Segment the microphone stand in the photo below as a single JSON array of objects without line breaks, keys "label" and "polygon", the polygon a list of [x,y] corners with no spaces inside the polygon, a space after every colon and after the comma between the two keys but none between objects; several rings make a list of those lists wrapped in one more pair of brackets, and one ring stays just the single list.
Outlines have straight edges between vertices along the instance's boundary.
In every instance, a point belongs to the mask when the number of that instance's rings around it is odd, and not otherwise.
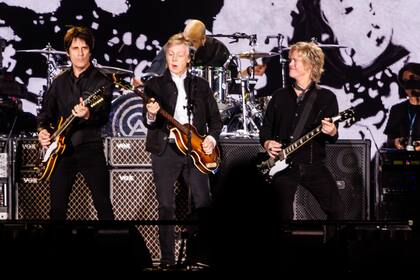
[{"label": "microphone stand", "polygon": [[286,87],[286,65],[287,61],[283,56],[283,46],[282,48],[284,37],[282,34],[278,33],[277,35],[268,35],[265,40],[265,44],[268,44],[271,38],[272,39],[277,39],[277,46],[279,55],[279,59],[281,67],[282,86],[283,88]]},{"label": "microphone stand", "polygon": [[[186,184],[187,190],[187,217],[192,217],[192,193],[190,183],[191,169],[193,168],[192,163],[191,155],[192,151],[192,132],[189,128],[187,136],[187,152],[186,156],[187,160],[187,165],[186,176],[187,180]],[[192,117],[194,106],[191,97],[191,93],[194,93],[196,85],[194,80],[194,76],[189,73],[190,69],[187,70],[188,85],[188,89],[186,89],[187,105],[186,107],[188,124],[192,125]],[[186,254],[184,263],[182,263],[182,259],[185,253],[187,253],[188,247],[185,251],[185,241],[189,242],[188,241],[190,237],[189,229],[187,224],[185,229],[181,233],[181,243],[180,250],[178,256],[177,265],[180,269],[184,265],[188,265],[187,261],[188,257],[188,254]],[[193,63],[195,52],[191,53],[190,51],[191,58],[190,67]]]}]

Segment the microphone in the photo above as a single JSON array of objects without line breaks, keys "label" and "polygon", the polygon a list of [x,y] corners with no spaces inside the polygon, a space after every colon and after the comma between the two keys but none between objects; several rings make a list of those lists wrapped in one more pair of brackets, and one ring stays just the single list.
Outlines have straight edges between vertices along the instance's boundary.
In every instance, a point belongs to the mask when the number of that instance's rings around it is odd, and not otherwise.
[{"label": "microphone", "polygon": [[264,41],[265,44],[269,44],[269,42],[271,38],[275,38],[279,41],[283,39],[284,37],[283,35],[279,33],[280,34],[274,35],[267,35]]}]

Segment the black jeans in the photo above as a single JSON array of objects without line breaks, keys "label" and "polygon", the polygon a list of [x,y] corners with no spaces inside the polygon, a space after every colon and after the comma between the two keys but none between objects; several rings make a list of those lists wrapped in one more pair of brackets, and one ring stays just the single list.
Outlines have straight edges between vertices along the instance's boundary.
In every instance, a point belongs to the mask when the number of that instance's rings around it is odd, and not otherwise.
[{"label": "black jeans", "polygon": [[[159,220],[176,221],[176,217],[175,212],[176,208],[175,193],[175,184],[179,176],[182,174],[184,181],[190,188],[193,203],[196,210],[209,207],[211,203],[210,189],[208,176],[199,172],[197,168],[192,164],[192,159],[181,154],[175,144],[168,144],[163,154],[159,156],[152,154],[151,156],[157,199],[159,204],[158,208]],[[175,263],[175,225],[159,225],[159,238],[161,254],[161,263],[172,265]]]},{"label": "black jeans", "polygon": [[63,155],[59,158],[51,178],[50,187],[50,197],[51,201],[50,216],[51,220],[65,220],[70,195],[77,173],[80,172],[86,181],[92,195],[93,203],[97,211],[99,220],[114,220],[114,216],[110,197],[109,176],[104,155],[103,144],[99,142],[77,145],[76,147],[68,146]]},{"label": "black jeans", "polygon": [[338,192],[336,182],[327,167],[322,163],[316,163],[314,164],[300,164],[292,165],[282,172],[280,172],[274,176],[272,184],[274,188],[276,207],[275,206],[276,215],[282,220],[288,221],[293,219],[293,203],[298,184],[306,188],[316,199],[319,203],[321,208],[326,214],[328,219],[338,220],[340,219],[344,219],[344,205]]}]

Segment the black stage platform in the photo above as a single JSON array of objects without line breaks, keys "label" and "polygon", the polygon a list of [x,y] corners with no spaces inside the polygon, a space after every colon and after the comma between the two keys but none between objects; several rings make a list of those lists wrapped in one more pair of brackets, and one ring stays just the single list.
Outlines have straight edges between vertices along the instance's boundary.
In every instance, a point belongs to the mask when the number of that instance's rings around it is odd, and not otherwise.
[{"label": "black stage platform", "polygon": [[0,261],[3,267],[19,267],[27,271],[52,268],[76,271],[97,272],[101,274],[112,273],[193,272],[215,273],[228,271],[233,272],[283,272],[303,274],[310,273],[332,273],[345,274],[363,272],[374,272],[380,274],[386,272],[417,273],[420,254],[419,234],[411,222],[394,221],[382,222],[350,221],[333,222],[319,221],[297,221],[281,225],[265,220],[249,220],[244,224],[238,221],[221,221],[215,216],[209,222],[209,226],[204,239],[200,241],[196,237],[188,240],[188,252],[196,252],[200,249],[200,256],[193,265],[182,260],[178,266],[165,271],[157,269],[143,238],[137,229],[139,225],[152,226],[157,221],[117,222],[104,223],[92,221],[56,223],[29,221],[4,221],[0,223]]}]

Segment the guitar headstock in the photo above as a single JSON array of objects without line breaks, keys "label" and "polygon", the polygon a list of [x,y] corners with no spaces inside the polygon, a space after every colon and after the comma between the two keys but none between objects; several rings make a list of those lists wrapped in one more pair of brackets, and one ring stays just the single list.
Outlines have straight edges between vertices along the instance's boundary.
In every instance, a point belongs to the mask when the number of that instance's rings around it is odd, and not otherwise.
[{"label": "guitar headstock", "polygon": [[123,90],[127,90],[136,92],[140,94],[141,96],[143,93],[144,88],[142,85],[137,87],[134,86],[128,82],[124,80],[118,78],[116,74],[114,73],[112,76],[113,82],[116,88]]},{"label": "guitar headstock", "polygon": [[112,75],[113,82],[116,88],[124,90],[133,90],[133,86],[129,83],[128,82],[117,77],[117,76],[114,72]]},{"label": "guitar headstock", "polygon": [[332,118],[332,122],[340,122],[348,120],[351,122],[354,122],[355,120],[355,112],[353,107],[351,107],[339,113],[337,116],[333,117]]},{"label": "guitar headstock", "polygon": [[105,87],[101,87],[96,90],[88,97],[83,101],[85,106],[90,106],[88,107],[92,108],[96,106],[104,100],[103,96],[102,95],[105,89]]}]

